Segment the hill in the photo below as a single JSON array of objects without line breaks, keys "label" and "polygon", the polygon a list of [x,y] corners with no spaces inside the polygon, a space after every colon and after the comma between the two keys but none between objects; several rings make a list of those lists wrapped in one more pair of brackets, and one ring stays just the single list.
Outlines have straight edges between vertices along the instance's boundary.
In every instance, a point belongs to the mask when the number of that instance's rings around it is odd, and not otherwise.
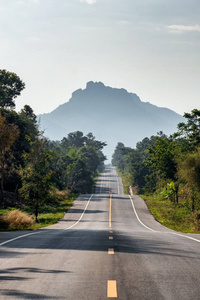
[{"label": "hill", "polygon": [[111,157],[118,142],[123,142],[126,146],[135,147],[136,143],[144,138],[152,135],[156,135],[158,131],[162,131],[167,135],[176,131],[178,122],[183,121],[183,117],[168,108],[164,108],[158,107],[147,102],[142,102],[136,94],[127,92],[127,90],[108,87],[100,82],[87,82],[86,89],[79,89],[74,92],[70,100],[57,108],[50,113],[39,115],[41,129],[45,131],[44,135],[53,140],[60,140],[70,132],[81,131],[85,134],[92,132],[98,140],[109,143],[104,152],[110,162]]}]

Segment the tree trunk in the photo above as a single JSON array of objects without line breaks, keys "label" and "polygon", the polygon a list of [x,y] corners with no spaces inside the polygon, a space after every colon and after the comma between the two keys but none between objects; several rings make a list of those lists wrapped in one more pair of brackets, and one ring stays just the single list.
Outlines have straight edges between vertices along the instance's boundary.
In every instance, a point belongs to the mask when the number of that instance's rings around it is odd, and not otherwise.
[{"label": "tree trunk", "polygon": [[35,208],[35,211],[36,223],[38,223],[38,211],[39,205],[38,204],[38,200],[37,200]]},{"label": "tree trunk", "polygon": [[194,212],[195,208],[195,198],[193,193],[192,195],[192,212]]},{"label": "tree trunk", "polygon": [[4,161],[2,161],[1,170],[1,203],[4,208]]},{"label": "tree trunk", "polygon": [[175,184],[175,199],[177,205],[179,201],[178,197],[179,185],[179,184]]},{"label": "tree trunk", "polygon": [[1,182],[1,203],[3,207],[4,205],[4,197],[3,184],[3,177],[2,175]]}]

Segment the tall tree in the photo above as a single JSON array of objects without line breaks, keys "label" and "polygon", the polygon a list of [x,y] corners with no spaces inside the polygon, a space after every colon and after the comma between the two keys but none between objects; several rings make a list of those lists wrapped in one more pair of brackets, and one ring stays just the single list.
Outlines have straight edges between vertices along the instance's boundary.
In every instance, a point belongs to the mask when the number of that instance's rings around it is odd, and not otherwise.
[{"label": "tall tree", "polygon": [[148,165],[152,166],[156,173],[158,181],[163,180],[169,179],[171,180],[175,180],[175,178],[177,170],[177,163],[175,157],[176,147],[176,143],[174,142],[170,139],[165,136],[163,137],[157,137],[156,142],[155,140],[155,145],[153,145],[149,148]]},{"label": "tall tree", "polygon": [[75,132],[69,133],[67,138],[70,146],[73,147],[79,148],[83,146],[84,146],[85,142],[85,138],[86,139],[84,135],[83,136],[83,132],[79,131],[77,131]]},{"label": "tall tree", "polygon": [[200,145],[200,110],[196,109],[194,109],[190,112],[192,113],[185,113],[184,116],[187,120],[187,123],[182,122],[178,124],[178,132],[173,135],[176,137],[183,137],[183,138],[188,140],[190,144],[190,146],[194,149]]},{"label": "tall tree", "polygon": [[22,82],[22,81],[15,73],[9,72],[4,69],[0,69],[0,107],[3,108],[11,108],[11,109],[15,107],[15,103],[14,100],[21,92],[25,87],[25,83]]},{"label": "tall tree", "polygon": [[44,141],[39,139],[38,139],[32,143],[32,152],[25,154],[26,160],[26,167],[22,169],[21,168],[22,188],[20,189],[20,193],[31,207],[33,207],[36,219],[36,222],[38,222],[38,217],[39,209],[40,205],[45,204],[49,197],[50,188],[52,184],[53,177],[53,173],[50,168],[50,164],[52,161],[54,154],[54,152],[50,150],[44,148]]},{"label": "tall tree", "polygon": [[11,147],[12,146],[19,135],[19,131],[18,127],[14,124],[7,124],[6,119],[0,115],[0,166],[1,186],[1,194],[2,202],[4,202],[4,196],[3,192],[4,188],[4,180],[6,169],[6,156],[9,156],[9,151]]},{"label": "tall tree", "polygon": [[188,185],[191,190],[192,207],[192,211],[194,211],[195,207],[195,200],[200,200],[200,152],[200,148],[198,148],[198,150],[194,152],[189,153],[183,157],[182,156],[182,160],[179,161],[178,168],[178,173],[181,179]]}]

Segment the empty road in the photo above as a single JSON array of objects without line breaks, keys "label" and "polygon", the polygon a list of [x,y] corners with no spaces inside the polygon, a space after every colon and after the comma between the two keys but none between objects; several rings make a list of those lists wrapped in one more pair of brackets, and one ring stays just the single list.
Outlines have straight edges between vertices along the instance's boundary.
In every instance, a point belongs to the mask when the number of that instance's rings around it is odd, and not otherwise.
[{"label": "empty road", "polygon": [[61,221],[54,225],[36,231],[0,232],[0,299],[43,299],[94,300],[111,299],[132,300],[139,299],[143,300],[162,299],[172,300],[200,299],[200,236],[178,233],[164,227],[155,221],[149,212],[143,200],[138,196],[132,196],[124,195],[122,181],[118,176],[114,167],[106,167],[104,172],[99,176],[95,195],[82,195],[78,197],[73,206]]}]

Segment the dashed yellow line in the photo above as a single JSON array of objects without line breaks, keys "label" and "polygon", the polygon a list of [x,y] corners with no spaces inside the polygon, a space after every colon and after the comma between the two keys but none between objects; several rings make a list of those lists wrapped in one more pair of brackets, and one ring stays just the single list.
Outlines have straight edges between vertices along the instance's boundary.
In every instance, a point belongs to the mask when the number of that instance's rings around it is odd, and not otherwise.
[{"label": "dashed yellow line", "polygon": [[108,250],[108,254],[114,254],[114,249],[113,248],[109,248]]},{"label": "dashed yellow line", "polygon": [[117,298],[117,285],[116,280],[108,280],[107,283],[107,297],[110,298]]},{"label": "dashed yellow line", "polygon": [[111,212],[112,206],[112,202],[111,198],[112,200],[112,196],[110,193],[110,200],[109,213],[109,227],[110,229],[112,224],[111,223]]},{"label": "dashed yellow line", "polygon": [[113,237],[111,236],[109,236],[109,240],[113,240]]}]

